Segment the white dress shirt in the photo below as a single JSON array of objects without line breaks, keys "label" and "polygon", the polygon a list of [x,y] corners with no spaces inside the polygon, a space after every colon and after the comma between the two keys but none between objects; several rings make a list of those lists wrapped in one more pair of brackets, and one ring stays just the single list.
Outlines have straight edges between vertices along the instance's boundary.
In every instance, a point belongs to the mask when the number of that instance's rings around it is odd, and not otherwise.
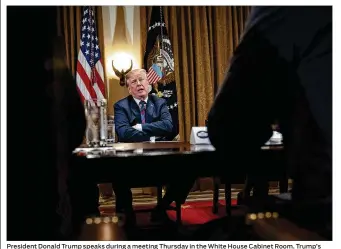
[{"label": "white dress shirt", "polygon": [[[138,106],[139,106],[139,103],[143,100],[139,99],[138,99],[134,97],[133,97]],[[145,100],[144,98],[144,100],[147,104],[148,99],[148,95]]]}]

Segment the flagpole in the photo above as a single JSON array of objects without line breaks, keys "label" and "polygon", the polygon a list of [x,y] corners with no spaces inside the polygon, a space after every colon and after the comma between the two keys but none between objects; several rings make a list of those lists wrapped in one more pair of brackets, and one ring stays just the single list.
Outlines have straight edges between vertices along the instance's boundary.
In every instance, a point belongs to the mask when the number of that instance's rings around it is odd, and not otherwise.
[{"label": "flagpole", "polygon": [[[163,17],[162,6],[160,6],[160,23],[161,39],[161,48],[160,50],[159,48],[160,55],[162,58],[162,54],[161,49],[164,50],[163,49]],[[162,82],[164,86],[165,84],[165,79],[164,74],[161,80],[164,82]],[[162,67],[163,72],[162,73],[163,75],[164,71]]]},{"label": "flagpole", "polygon": [[[162,20],[163,20],[162,15],[162,6],[160,6],[160,22],[161,28],[160,26],[161,34],[161,48],[163,51],[163,28],[161,27],[163,27],[162,23],[163,25]],[[161,50],[159,48],[160,54],[161,57],[162,55]]]}]

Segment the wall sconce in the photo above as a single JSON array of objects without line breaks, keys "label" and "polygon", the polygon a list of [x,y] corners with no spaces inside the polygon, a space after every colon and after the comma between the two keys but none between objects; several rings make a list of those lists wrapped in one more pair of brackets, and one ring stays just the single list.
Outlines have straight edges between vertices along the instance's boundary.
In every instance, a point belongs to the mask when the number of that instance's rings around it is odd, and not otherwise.
[{"label": "wall sconce", "polygon": [[[133,60],[126,56],[122,53],[120,56],[113,60],[112,61],[112,68],[115,73],[115,74],[120,80],[119,84],[121,85],[119,86],[125,86],[126,84],[126,75],[132,70],[133,66]],[[117,63],[121,64],[119,66],[117,65],[115,66],[115,62],[116,63]],[[121,68],[121,70],[117,69],[117,67]],[[130,67],[129,65],[130,63]]]}]

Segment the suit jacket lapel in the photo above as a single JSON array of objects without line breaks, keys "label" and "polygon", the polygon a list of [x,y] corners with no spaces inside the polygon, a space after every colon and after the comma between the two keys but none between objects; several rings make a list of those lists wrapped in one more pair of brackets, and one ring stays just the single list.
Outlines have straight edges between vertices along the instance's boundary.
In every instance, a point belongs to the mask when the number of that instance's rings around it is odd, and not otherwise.
[{"label": "suit jacket lapel", "polygon": [[141,123],[141,115],[139,107],[131,96],[130,97],[130,107],[132,114],[133,118],[132,116],[132,122],[135,118],[136,122],[137,123]]},{"label": "suit jacket lapel", "polygon": [[151,123],[153,122],[153,118],[155,109],[154,104],[151,100],[149,96],[146,108],[146,123]]}]

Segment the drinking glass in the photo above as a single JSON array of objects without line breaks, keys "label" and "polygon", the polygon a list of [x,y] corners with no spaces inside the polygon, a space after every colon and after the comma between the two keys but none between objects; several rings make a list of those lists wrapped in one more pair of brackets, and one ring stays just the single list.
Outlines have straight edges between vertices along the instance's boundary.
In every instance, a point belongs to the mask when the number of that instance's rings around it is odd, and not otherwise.
[{"label": "drinking glass", "polygon": [[91,147],[99,147],[100,143],[100,138],[99,140],[100,134],[99,124],[100,118],[100,101],[92,99],[90,100],[85,100],[85,114],[87,123],[86,134],[86,141],[88,146]]},{"label": "drinking glass", "polygon": [[107,127],[107,142],[108,146],[110,144],[114,144],[115,142],[115,129],[114,120],[113,116],[109,116],[108,118]]}]

